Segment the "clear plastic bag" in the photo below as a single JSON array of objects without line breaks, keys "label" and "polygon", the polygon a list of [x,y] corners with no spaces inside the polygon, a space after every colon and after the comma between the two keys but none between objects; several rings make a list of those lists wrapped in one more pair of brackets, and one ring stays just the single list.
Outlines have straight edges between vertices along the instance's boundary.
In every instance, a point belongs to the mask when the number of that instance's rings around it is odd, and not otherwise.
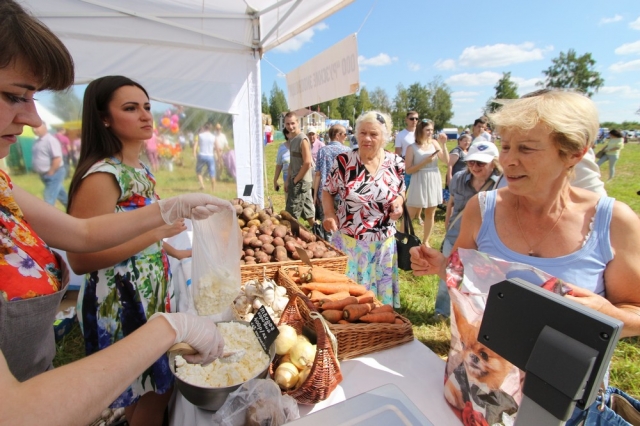
[{"label": "clear plastic bag", "polygon": [[191,289],[195,309],[198,315],[209,316],[215,321],[225,321],[233,319],[232,305],[240,290],[241,283],[240,258],[242,247],[241,231],[238,225],[234,207],[230,203],[228,207],[206,219],[193,221],[192,270],[191,276],[192,280]]},{"label": "clear plastic bag", "polygon": [[296,400],[287,395],[282,395],[280,389],[272,380],[264,379],[254,379],[245,383],[239,388],[228,396],[224,404],[213,416],[213,424],[223,426],[278,426],[299,418],[299,412]]}]

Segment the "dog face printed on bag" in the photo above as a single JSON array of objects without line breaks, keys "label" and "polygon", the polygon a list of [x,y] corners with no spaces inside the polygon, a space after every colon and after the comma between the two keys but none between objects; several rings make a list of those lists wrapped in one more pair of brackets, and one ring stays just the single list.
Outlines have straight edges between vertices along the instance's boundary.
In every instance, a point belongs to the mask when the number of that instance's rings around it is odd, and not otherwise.
[{"label": "dog face printed on bag", "polygon": [[471,324],[461,315],[456,315],[456,319],[460,336],[462,347],[463,362],[471,383],[473,382],[486,384],[490,391],[498,389],[511,369],[512,365],[507,361],[496,353],[482,344],[478,342],[477,337],[480,324]]},{"label": "dog face printed on bag", "polygon": [[[445,385],[445,397],[450,404],[459,409],[463,409],[465,401],[469,401],[470,396],[461,394],[468,391],[474,384],[486,392],[499,390],[503,382],[512,368],[512,364],[481,343],[477,339],[480,323],[469,323],[460,311],[456,304],[452,303],[453,311],[461,345],[460,357],[464,366],[464,372],[460,372],[465,376],[462,386],[452,372]],[[460,370],[460,366],[454,370]]]}]

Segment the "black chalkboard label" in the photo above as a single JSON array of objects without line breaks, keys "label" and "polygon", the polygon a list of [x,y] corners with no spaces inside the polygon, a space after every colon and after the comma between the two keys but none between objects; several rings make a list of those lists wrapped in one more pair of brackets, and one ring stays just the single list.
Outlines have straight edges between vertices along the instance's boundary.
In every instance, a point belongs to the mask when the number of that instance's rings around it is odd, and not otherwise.
[{"label": "black chalkboard label", "polygon": [[262,305],[256,313],[255,312],[253,319],[249,322],[252,328],[261,345],[268,355],[270,347],[277,337],[279,333],[277,326],[273,321],[263,305]]}]

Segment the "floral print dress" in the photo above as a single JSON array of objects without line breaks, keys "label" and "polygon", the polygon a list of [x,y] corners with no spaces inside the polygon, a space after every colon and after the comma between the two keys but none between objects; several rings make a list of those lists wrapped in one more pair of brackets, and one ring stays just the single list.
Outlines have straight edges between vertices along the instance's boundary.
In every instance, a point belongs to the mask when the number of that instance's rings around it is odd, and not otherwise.
[{"label": "floral print dress", "polygon": [[[162,248],[162,242],[157,242],[142,251],[112,267],[87,274],[78,298],[79,321],[84,334],[86,354],[89,355],[107,347],[131,333],[144,324],[150,316],[157,312],[169,312],[173,291],[167,255]],[[155,179],[147,167],[135,168],[122,164],[117,159],[111,158],[96,163],[86,174],[100,172],[113,174],[122,192],[114,211],[121,212],[132,210],[156,202]],[[136,402],[143,394],[153,391],[160,394],[170,390],[174,379],[169,367],[167,357],[164,355],[150,367],[112,404],[111,408],[126,407]]]},{"label": "floral print dress", "polygon": [[4,172],[0,170],[0,273],[2,277],[0,281],[0,297],[7,301],[14,301],[52,294],[60,290],[62,279],[61,272],[58,262],[44,241],[38,237],[24,218],[23,213],[15,201],[12,194],[13,187],[10,179]]},{"label": "floral print dress", "polygon": [[338,231],[332,239],[332,244],[347,255],[347,276],[373,291],[384,304],[391,304],[396,308],[400,308],[399,287],[399,276],[397,264],[397,250],[394,236],[396,232],[395,223],[389,218],[390,205],[397,195],[405,190],[404,175],[405,167],[402,158],[387,151],[375,177],[370,174],[360,159],[359,150],[353,150],[338,155],[331,168],[323,189],[335,197],[339,196],[338,208],[336,212],[338,223]]}]

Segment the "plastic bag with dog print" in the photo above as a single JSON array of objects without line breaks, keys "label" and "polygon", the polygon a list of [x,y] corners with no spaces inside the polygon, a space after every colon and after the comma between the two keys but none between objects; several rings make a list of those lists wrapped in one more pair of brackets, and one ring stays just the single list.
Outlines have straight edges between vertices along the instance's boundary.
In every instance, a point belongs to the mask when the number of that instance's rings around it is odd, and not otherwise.
[{"label": "plastic bag with dog print", "polygon": [[525,373],[477,341],[477,337],[490,287],[494,284],[510,278],[520,278],[559,294],[566,294],[568,289],[561,280],[529,265],[505,261],[474,250],[460,249],[450,256],[447,268],[447,284],[451,302],[451,345],[446,366],[444,392],[446,400],[458,413],[464,425],[477,425],[512,424],[522,398],[522,385]]}]

